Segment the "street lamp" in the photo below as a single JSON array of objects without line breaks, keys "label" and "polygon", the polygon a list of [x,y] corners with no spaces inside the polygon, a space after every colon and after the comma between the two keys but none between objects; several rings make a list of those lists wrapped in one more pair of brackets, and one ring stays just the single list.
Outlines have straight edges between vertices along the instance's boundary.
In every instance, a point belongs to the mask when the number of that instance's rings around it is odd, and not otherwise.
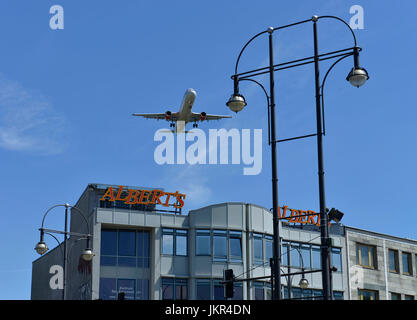
[{"label": "street lamp", "polygon": [[[36,245],[34,249],[38,254],[42,255],[46,253],[49,249],[44,240],[44,233],[53,236],[60,246],[59,240],[52,233],[59,234],[64,234],[63,248],[63,258],[64,262],[63,269],[63,288],[62,299],[65,300],[66,277],[67,261],[67,235],[81,237],[85,237],[81,239],[86,239],[87,243],[86,249],[82,250],[81,256],[84,260],[88,262],[92,260],[94,256],[93,252],[90,245],[90,240],[91,236],[88,221],[82,212],[82,211],[77,208],[66,203],[67,204],[61,204],[55,205],[48,209],[44,214],[40,230],[40,241]],[[46,229],[45,230],[44,225],[45,219],[49,212],[53,209],[64,205],[65,209],[65,231]],[[79,233],[73,232],[68,232],[68,209],[71,208],[76,212],[80,214],[87,226],[88,234]]]},{"label": "street lamp", "polygon": [[[226,104],[233,112],[239,112],[247,105],[246,100],[239,91],[239,82],[245,80],[256,82],[262,87],[267,97],[268,105],[268,130],[269,144],[271,145],[272,175],[273,225],[273,258],[272,277],[274,285],[274,299],[281,299],[280,262],[280,244],[278,224],[278,187],[277,164],[276,143],[281,142],[317,136],[318,171],[319,185],[321,248],[322,276],[324,296],[325,301],[331,299],[330,258],[329,250],[330,244],[328,221],[325,199],[322,137],[325,133],[324,118],[324,99],[323,92],[325,82],[329,73],[338,62],[350,56],[354,57],[354,66],[346,78],[353,86],[360,87],[370,78],[367,71],[359,66],[359,53],[362,49],[357,46],[356,37],[351,27],[342,19],[335,16],[313,16],[313,18],[274,28],[272,27],[253,36],[244,46],[239,53],[235,66],[235,72],[232,76],[234,83],[234,92]],[[276,140],[275,103],[274,72],[304,65],[314,63],[317,133],[285,139]],[[305,58],[274,64],[273,47],[273,32],[309,22],[313,22],[314,55]],[[335,19],[347,26],[352,35],[354,42],[354,47],[318,54],[317,22],[321,19]],[[238,67],[241,56],[249,44],[255,39],[264,34],[268,34],[269,42],[269,66],[244,72],[238,73]],[[319,61],[338,58],[328,70],[320,85]],[[251,78],[269,73],[269,94],[261,84]]]}]

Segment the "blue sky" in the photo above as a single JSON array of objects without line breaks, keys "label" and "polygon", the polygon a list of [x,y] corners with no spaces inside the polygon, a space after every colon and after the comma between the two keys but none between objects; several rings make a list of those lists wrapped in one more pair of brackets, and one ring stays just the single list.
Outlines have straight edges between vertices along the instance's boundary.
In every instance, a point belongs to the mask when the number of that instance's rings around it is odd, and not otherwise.
[{"label": "blue sky", "polygon": [[[39,228],[44,212],[53,205],[66,202],[74,204],[89,182],[156,187],[187,193],[186,210],[227,201],[250,202],[271,208],[271,180],[270,151],[266,141],[267,114],[264,96],[260,89],[249,83],[242,83],[240,88],[249,105],[241,112],[235,115],[224,105],[232,92],[231,76],[238,53],[249,38],[270,26],[278,26],[309,18],[313,15],[335,15],[348,21],[351,17],[349,10],[352,5],[361,5],[364,10],[364,29],[354,31],[362,48],[361,63],[369,72],[370,80],[358,90],[344,80],[353,63],[349,58],[337,65],[325,83],[326,133],[324,140],[325,185],[327,207],[338,207],[345,215],[342,222],[346,225],[417,240],[416,162],[417,158],[415,124],[417,113],[415,98],[417,68],[414,60],[417,54],[415,18],[417,14],[417,4],[413,1],[299,1],[295,2],[261,1],[82,1],[78,0],[34,1],[9,0],[0,2],[0,109],[1,207],[2,229],[0,237],[3,253],[0,262],[0,299],[30,299],[31,262],[38,257],[33,249],[39,237]],[[263,171],[257,176],[243,176],[243,165],[157,165],[152,154],[158,143],[152,139],[156,130],[168,126],[164,123],[132,117],[130,113],[177,111],[185,90],[190,87],[198,91],[193,111],[231,115],[232,119],[203,124],[199,127],[206,131],[210,128],[264,129]],[[315,209],[319,208],[316,145],[315,138],[280,144],[278,148],[279,204],[296,208]],[[276,73],[277,131],[279,138],[314,133],[315,124],[314,75],[312,65]],[[313,54],[311,24],[276,34],[275,61],[280,62]],[[353,46],[351,35],[341,23],[322,20],[319,25],[320,52]],[[240,71],[261,67],[267,64],[267,37],[261,38],[251,43],[241,60]],[[57,3],[64,8],[64,30],[51,30],[49,8]],[[46,221],[50,228],[63,228],[63,212],[56,211]],[[323,62],[320,67],[322,77],[329,65]],[[268,77],[259,77],[263,81],[268,88]]]}]

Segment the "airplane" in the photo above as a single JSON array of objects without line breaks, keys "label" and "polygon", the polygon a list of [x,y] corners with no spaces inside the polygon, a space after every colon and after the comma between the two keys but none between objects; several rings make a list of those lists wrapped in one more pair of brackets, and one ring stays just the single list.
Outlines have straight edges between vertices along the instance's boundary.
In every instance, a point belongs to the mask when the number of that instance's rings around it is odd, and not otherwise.
[{"label": "airplane", "polygon": [[172,112],[168,110],[164,113],[141,114],[137,113],[133,113],[132,116],[140,116],[149,119],[153,119],[170,121],[170,127],[175,127],[177,132],[184,132],[185,126],[187,122],[193,122],[193,128],[197,128],[198,126],[197,122],[207,121],[214,120],[218,120],[224,118],[232,118],[231,116],[219,115],[211,115],[204,112],[198,113],[192,112],[192,107],[194,102],[196,98],[196,91],[190,87],[185,93],[181,105],[179,112]]}]

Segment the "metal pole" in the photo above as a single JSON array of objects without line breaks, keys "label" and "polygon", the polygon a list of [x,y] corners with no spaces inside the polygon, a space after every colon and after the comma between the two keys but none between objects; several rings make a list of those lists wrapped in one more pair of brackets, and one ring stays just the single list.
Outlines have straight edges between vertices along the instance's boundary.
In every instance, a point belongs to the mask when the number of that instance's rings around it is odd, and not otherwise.
[{"label": "metal pole", "polygon": [[320,209],[320,221],[321,243],[322,278],[323,292],[324,300],[331,300],[330,278],[329,241],[328,216],[326,210],[325,198],[324,175],[323,163],[322,126],[322,121],[320,95],[320,86],[319,63],[318,50],[317,27],[316,20],[313,20],[314,47],[315,84],[316,109],[317,131],[318,164],[319,189]]},{"label": "metal pole", "polygon": [[272,171],[273,219],[273,256],[274,260],[273,269],[274,289],[274,293],[273,295],[275,300],[281,300],[281,280],[280,269],[281,263],[279,230],[278,209],[278,186],[277,169],[276,140],[275,108],[274,76],[273,47],[273,29],[272,27],[268,29],[269,37],[269,64],[270,86],[270,93],[271,103],[270,107],[271,141]]},{"label": "metal pole", "polygon": [[67,204],[65,204],[65,224],[64,243],[64,256],[63,275],[63,300],[65,300],[66,280],[67,259],[67,243],[68,223],[68,209],[69,205]]}]

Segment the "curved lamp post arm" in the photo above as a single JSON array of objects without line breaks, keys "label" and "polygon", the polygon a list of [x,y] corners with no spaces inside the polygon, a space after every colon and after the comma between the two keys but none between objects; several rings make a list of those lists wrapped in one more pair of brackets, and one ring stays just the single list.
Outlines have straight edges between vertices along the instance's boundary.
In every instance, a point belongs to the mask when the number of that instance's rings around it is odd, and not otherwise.
[{"label": "curved lamp post arm", "polygon": [[67,208],[75,209],[75,211],[81,215],[87,225],[89,235],[90,233],[90,227],[88,221],[84,215],[84,213],[79,209],[77,207],[66,204],[57,204],[59,205],[55,205],[48,209],[45,213],[42,220],[41,229],[44,229],[44,224],[46,217],[51,210],[57,207],[62,206],[66,207]]},{"label": "curved lamp post arm", "polygon": [[[323,131],[323,135],[325,135],[325,119],[324,112],[325,114],[324,104],[324,88],[325,82],[330,72],[337,63],[348,57],[353,55],[353,53],[349,53],[335,61],[330,67],[326,73],[323,79],[322,83],[320,87],[321,93],[320,91],[322,106],[322,113]],[[361,48],[359,48],[359,51],[361,51]]]},{"label": "curved lamp post arm", "polygon": [[265,94],[267,100],[268,114],[268,142],[269,146],[271,144],[270,133],[270,111],[269,113],[270,105],[270,98],[264,86],[259,82],[253,79],[247,78],[243,78],[245,79],[241,79],[237,80],[238,82],[243,81],[250,81],[255,83],[259,86],[260,86],[263,91]]},{"label": "curved lamp post arm", "polygon": [[58,237],[55,237],[52,233],[46,232],[45,233],[54,238],[57,242],[59,247],[60,247],[61,252],[62,256],[64,254],[63,251],[62,247],[61,246],[61,242],[56,238]]},{"label": "curved lamp post arm", "polygon": [[355,47],[357,47],[357,40],[353,30],[347,22],[340,18],[336,16],[326,15],[324,16],[319,16],[317,19],[317,20],[326,18],[335,19],[341,22],[346,25],[349,29],[353,37],[354,41]]}]

